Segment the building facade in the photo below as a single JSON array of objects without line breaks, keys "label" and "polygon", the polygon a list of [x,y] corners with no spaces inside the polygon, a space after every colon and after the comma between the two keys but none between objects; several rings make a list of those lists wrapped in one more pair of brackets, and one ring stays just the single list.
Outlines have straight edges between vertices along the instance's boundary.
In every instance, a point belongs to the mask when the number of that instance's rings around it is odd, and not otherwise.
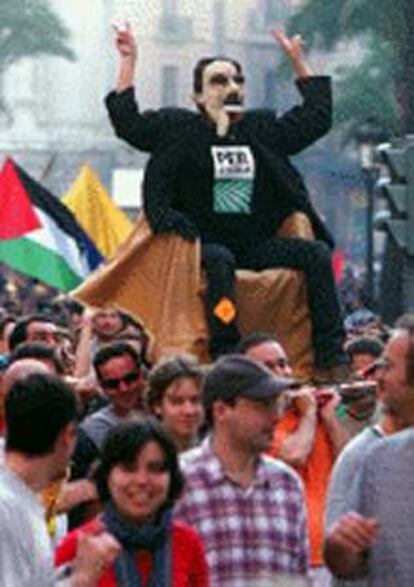
[{"label": "building facade", "polygon": [[[115,138],[107,120],[103,99],[114,83],[116,67],[116,53],[113,43],[113,24],[120,26],[129,21],[136,34],[139,46],[139,63],[136,84],[141,107],[182,106],[192,108],[191,89],[192,69],[196,60],[205,55],[231,55],[244,65],[248,79],[248,104],[276,107],[275,96],[284,97],[287,92],[277,86],[276,70],[280,54],[270,34],[270,26],[283,23],[293,10],[295,2],[288,0],[209,0],[201,3],[196,0],[95,0],[89,3],[82,0],[50,0],[50,4],[71,32],[71,44],[77,59],[72,62],[56,57],[25,59],[7,70],[4,81],[4,98],[12,114],[11,120],[2,122],[0,150],[3,156],[12,156],[36,178],[42,180],[58,197],[67,190],[83,163],[87,162],[93,166],[109,190],[131,191],[133,170],[142,175],[145,159]],[[121,169],[129,169],[129,179],[123,183]],[[124,205],[129,199],[122,193]]]}]

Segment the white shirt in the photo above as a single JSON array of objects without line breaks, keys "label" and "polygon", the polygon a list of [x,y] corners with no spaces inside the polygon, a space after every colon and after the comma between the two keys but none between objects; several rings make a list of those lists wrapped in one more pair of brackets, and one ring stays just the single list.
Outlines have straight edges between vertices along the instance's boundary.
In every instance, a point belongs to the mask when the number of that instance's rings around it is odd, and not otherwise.
[{"label": "white shirt", "polygon": [[51,587],[55,584],[54,573],[53,554],[45,520],[45,514],[44,509],[35,493],[30,489],[24,481],[4,465],[0,466],[0,587]]}]

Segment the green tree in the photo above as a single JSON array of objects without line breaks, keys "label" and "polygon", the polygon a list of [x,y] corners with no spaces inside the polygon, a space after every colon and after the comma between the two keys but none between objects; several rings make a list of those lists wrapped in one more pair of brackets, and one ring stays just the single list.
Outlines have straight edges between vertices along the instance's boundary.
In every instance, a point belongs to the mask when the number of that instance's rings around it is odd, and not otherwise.
[{"label": "green tree", "polygon": [[[74,54],[69,45],[70,34],[58,16],[54,13],[49,4],[48,0],[0,0],[0,80],[6,69],[21,59],[27,57],[35,57],[41,55],[53,55],[72,60],[74,59]],[[0,107],[5,106],[0,103]]]},{"label": "green tree", "polygon": [[336,121],[340,123],[348,123],[351,129],[356,128],[369,118],[376,118],[382,126],[392,132],[414,132],[414,0],[307,0],[303,6],[293,15],[288,24],[289,33],[300,31],[306,39],[310,48],[321,49],[329,51],[337,47],[339,42],[356,39],[360,41],[362,54],[360,63],[348,66],[344,53],[344,66],[338,71],[337,82]]}]

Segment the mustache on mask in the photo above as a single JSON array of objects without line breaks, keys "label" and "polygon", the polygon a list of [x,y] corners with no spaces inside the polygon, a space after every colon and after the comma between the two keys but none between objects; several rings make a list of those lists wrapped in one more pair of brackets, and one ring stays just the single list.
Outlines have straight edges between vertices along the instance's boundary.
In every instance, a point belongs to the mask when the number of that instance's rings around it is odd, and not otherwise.
[{"label": "mustache on mask", "polygon": [[243,104],[243,103],[242,99],[240,95],[236,93],[232,93],[228,95],[224,101],[224,106],[226,111],[229,112],[240,112],[242,108]]},{"label": "mustache on mask", "polygon": [[225,98],[224,103],[226,105],[241,105],[242,103],[242,97],[237,93],[231,93]]}]

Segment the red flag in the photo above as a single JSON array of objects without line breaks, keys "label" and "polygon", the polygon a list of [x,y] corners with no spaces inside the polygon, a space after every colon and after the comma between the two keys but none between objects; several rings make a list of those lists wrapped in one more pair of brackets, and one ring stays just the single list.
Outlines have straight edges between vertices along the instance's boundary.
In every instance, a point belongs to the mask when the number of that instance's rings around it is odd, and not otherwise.
[{"label": "red flag", "polygon": [[0,240],[7,240],[19,238],[32,231],[41,227],[41,223],[34,210],[32,204],[20,179],[12,159],[7,159],[0,173]]}]

